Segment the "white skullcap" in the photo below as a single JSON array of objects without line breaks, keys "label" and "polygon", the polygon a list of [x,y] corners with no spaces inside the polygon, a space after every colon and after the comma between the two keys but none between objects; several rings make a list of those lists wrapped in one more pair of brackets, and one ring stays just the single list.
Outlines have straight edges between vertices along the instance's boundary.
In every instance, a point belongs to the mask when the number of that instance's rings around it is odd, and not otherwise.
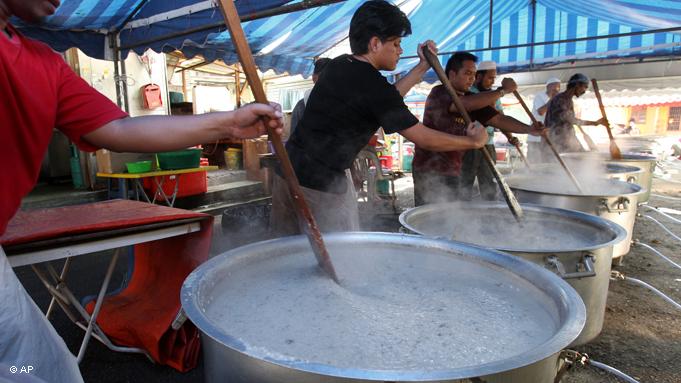
[{"label": "white skullcap", "polygon": [[483,61],[481,62],[480,62],[477,68],[478,71],[487,70],[495,70],[497,69],[496,64],[494,61]]},{"label": "white skullcap", "polygon": [[561,81],[561,80],[555,77],[551,77],[546,81],[546,85],[549,85],[555,83],[560,83]]}]

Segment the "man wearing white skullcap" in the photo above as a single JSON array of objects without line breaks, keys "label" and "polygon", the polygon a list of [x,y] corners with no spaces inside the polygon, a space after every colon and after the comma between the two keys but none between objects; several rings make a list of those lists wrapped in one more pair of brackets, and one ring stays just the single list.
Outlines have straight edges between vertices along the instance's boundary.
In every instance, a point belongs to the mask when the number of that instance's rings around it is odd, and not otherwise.
[{"label": "man wearing white skullcap", "polygon": [[[544,118],[547,110],[549,101],[560,92],[560,79],[551,76],[546,82],[546,88],[534,95],[533,107],[532,112],[535,118],[539,121],[544,122]],[[527,136],[528,147],[527,152],[528,161],[534,163],[538,163],[542,161],[541,154],[541,138],[529,135]]]},{"label": "man wearing white skullcap", "polygon": [[[493,172],[485,163],[483,159],[483,154],[477,150],[470,150],[464,154],[461,172],[460,193],[461,199],[470,200],[473,194],[473,188],[476,178],[477,178],[481,199],[486,200],[496,200],[498,187],[495,182]],[[493,85],[496,79],[497,71],[497,67],[495,61],[482,61],[477,67],[474,84],[470,88],[470,92],[477,94],[484,92],[490,92]],[[502,87],[500,92],[494,92],[498,95],[494,100],[493,107],[503,116],[503,111],[501,100],[504,94],[514,91],[517,87],[513,79],[505,78],[502,82]],[[487,126],[488,141],[484,148],[488,150],[492,158],[496,161],[496,151],[494,145],[494,138],[495,126]],[[507,138],[511,144],[515,145],[519,140],[508,131],[499,129]]]}]

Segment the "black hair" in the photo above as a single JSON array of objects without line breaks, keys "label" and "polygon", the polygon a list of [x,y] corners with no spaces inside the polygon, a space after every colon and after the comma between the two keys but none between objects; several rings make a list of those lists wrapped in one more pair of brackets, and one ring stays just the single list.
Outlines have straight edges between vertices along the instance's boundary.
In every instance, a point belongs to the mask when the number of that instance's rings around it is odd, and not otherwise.
[{"label": "black hair", "polygon": [[589,81],[588,77],[583,74],[579,73],[575,73],[577,74],[572,75],[568,81],[567,88],[568,89],[574,88],[575,87],[579,84],[584,84],[588,86],[589,85]]},{"label": "black hair", "polygon": [[488,70],[486,69],[484,70],[477,70],[476,72],[476,76],[480,75],[484,77]]},{"label": "black hair", "polygon": [[[458,72],[463,66],[463,61],[472,61],[476,64],[478,59],[474,54],[467,52],[455,52],[448,60],[445,68],[445,72],[448,76],[450,71]],[[480,72],[476,72],[476,74]]]},{"label": "black hair", "polygon": [[352,53],[358,55],[367,53],[369,41],[374,37],[378,37],[383,42],[393,38],[404,37],[411,34],[411,24],[408,18],[397,6],[382,0],[372,0],[364,3],[356,10],[351,20],[349,32],[350,45]]},{"label": "black hair", "polygon": [[317,75],[321,73],[331,60],[330,58],[319,58],[319,59],[315,61],[314,66],[313,74]]}]

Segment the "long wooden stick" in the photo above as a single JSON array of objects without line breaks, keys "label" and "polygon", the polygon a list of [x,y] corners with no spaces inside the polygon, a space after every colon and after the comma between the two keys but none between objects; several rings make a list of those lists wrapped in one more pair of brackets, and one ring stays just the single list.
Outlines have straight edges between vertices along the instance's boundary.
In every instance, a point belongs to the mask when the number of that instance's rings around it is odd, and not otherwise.
[{"label": "long wooden stick", "polygon": [[[449,81],[437,57],[424,45],[422,49],[424,56],[435,72],[452,99],[456,107],[467,125],[472,122],[458,95]],[[490,154],[484,147],[479,149],[483,154],[484,159],[490,167],[494,176],[498,183],[505,200],[515,218],[519,221],[523,216],[523,212],[515,196],[496,167]]]},{"label": "long wooden stick", "polygon": [[[296,205],[298,220],[305,222],[306,234],[319,265],[334,281],[339,282],[318,226],[305,200],[297,178],[280,136],[269,125],[265,120],[269,135],[274,147],[276,155],[281,163],[282,171],[293,200]],[[268,103],[265,92],[257,72],[252,53],[244,34],[236,8],[232,0],[220,0],[221,9],[232,40],[240,60],[242,67],[257,103]]]},{"label": "long wooden stick", "polygon": [[610,143],[610,153],[612,158],[617,160],[622,159],[622,155],[620,150],[616,143],[612,133],[610,125],[606,115],[605,109],[596,79],[592,79],[591,81],[602,115],[602,116],[605,121],[605,126],[609,137]]},{"label": "long wooden stick", "polygon": [[[583,190],[580,185],[576,178],[567,166],[551,141],[546,135],[544,138],[560,164],[567,174],[580,193],[583,193]],[[537,123],[536,119],[522,98],[518,91],[514,91],[513,93],[519,102],[530,118],[533,124]]]},{"label": "long wooden stick", "polygon": [[517,143],[511,143],[513,136],[511,133],[507,132],[503,131],[505,132],[502,132],[507,139],[509,143],[510,143],[515,146],[521,159],[527,168],[531,170],[531,167],[526,157],[522,151],[519,144]]}]

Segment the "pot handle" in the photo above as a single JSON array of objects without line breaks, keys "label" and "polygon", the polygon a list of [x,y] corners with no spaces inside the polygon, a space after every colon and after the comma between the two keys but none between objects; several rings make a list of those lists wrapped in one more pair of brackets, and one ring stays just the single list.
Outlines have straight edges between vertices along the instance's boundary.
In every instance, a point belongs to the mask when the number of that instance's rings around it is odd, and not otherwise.
[{"label": "pot handle", "polygon": [[598,216],[602,211],[606,211],[610,213],[624,213],[629,211],[630,200],[626,197],[622,196],[617,199],[611,206],[608,202],[608,200],[604,198],[600,200],[600,205],[596,208]]},{"label": "pot handle", "polygon": [[594,270],[594,265],[595,259],[591,254],[586,254],[576,266],[577,271],[568,273],[563,264],[555,255],[547,256],[545,268],[546,267],[550,269],[555,269],[555,273],[564,279],[570,279],[590,277],[596,276],[596,272]]},{"label": "pot handle", "polygon": [[626,181],[626,182],[635,184],[637,181],[637,177],[633,176],[629,176]]}]

